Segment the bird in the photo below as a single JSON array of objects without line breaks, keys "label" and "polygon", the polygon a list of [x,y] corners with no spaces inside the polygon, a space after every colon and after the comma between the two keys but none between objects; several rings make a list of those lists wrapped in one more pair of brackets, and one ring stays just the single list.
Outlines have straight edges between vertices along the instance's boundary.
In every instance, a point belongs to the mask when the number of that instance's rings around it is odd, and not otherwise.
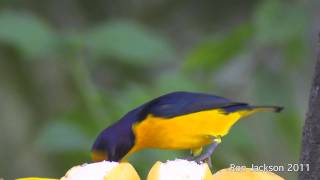
[{"label": "bird", "polygon": [[[161,96],[147,102],[125,114],[121,119],[103,130],[97,137],[92,147],[91,154],[92,160],[96,162],[105,160],[118,162],[126,160],[129,156],[138,151],[143,149],[150,148],[174,150],[191,150],[192,154],[191,159],[197,162],[201,162],[209,160],[211,164],[211,156],[217,147],[222,141],[222,137],[228,134],[232,126],[239,120],[257,112],[279,112],[284,108],[280,106],[254,106],[247,103],[239,102],[222,97],[210,94],[196,92],[176,91]],[[202,149],[207,146],[206,152]]]}]

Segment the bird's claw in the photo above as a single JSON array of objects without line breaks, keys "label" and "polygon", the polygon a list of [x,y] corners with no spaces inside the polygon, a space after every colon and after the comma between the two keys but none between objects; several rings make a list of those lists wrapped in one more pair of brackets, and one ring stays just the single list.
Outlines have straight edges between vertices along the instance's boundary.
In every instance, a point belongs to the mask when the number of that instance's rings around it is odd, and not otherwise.
[{"label": "bird's claw", "polygon": [[209,157],[200,157],[195,160],[198,164],[200,164],[207,163],[210,169],[212,168],[212,165],[211,156],[207,156]]},{"label": "bird's claw", "polygon": [[201,155],[197,156],[189,156],[183,159],[189,161],[194,161],[198,164],[200,164],[207,163],[210,169],[211,169],[212,165],[211,160],[211,155],[206,156]]},{"label": "bird's claw", "polygon": [[190,161],[195,161],[199,164],[205,163],[204,162],[208,164],[209,168],[212,168],[211,157],[211,156],[215,150],[219,143],[220,145],[221,141],[221,137],[217,136],[219,137],[212,137],[213,141],[213,143],[208,147],[206,152],[199,155],[200,156],[194,156],[196,157],[192,156],[186,157],[185,160]]},{"label": "bird's claw", "polygon": [[215,150],[218,145],[219,143],[220,145],[221,139],[219,138],[215,139],[214,139],[212,144],[208,147],[206,152],[196,157],[195,161],[199,163],[206,162],[208,165],[210,169],[212,167],[211,160],[211,156]]},{"label": "bird's claw", "polygon": [[211,154],[207,152],[203,154],[202,154],[199,156],[195,157],[195,158],[194,160],[199,164],[205,163],[204,162],[208,164],[211,169]]},{"label": "bird's claw", "polygon": [[197,157],[191,156],[189,156],[182,159],[189,161],[195,161],[193,160]]}]

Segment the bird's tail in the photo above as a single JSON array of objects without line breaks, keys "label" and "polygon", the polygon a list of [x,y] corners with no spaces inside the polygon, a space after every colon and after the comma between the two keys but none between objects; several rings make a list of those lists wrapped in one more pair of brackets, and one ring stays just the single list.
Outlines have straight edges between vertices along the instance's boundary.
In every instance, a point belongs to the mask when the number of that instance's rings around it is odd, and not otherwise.
[{"label": "bird's tail", "polygon": [[283,109],[283,107],[277,106],[249,106],[249,108],[247,109],[242,109],[244,110],[239,112],[242,114],[242,117],[250,115],[257,112],[277,112],[277,113],[282,111]]},{"label": "bird's tail", "polygon": [[252,110],[256,111],[257,112],[281,112],[283,109],[283,107],[279,106],[251,106]]}]

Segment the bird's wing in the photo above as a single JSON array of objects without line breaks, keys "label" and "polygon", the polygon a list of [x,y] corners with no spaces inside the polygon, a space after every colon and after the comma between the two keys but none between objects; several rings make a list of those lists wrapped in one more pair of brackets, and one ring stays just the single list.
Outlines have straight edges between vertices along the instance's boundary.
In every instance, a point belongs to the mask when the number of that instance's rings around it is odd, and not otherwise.
[{"label": "bird's wing", "polygon": [[[167,94],[155,99],[144,105],[142,112],[146,115],[151,114],[158,117],[169,118],[176,117],[176,116],[188,114],[206,110],[213,109],[220,109],[229,114],[228,108],[233,107],[248,107],[248,104],[244,103],[234,102],[228,99],[221,97],[213,95],[199,93],[181,92],[175,92],[173,93]],[[239,109],[237,108],[231,108],[234,109]]]}]

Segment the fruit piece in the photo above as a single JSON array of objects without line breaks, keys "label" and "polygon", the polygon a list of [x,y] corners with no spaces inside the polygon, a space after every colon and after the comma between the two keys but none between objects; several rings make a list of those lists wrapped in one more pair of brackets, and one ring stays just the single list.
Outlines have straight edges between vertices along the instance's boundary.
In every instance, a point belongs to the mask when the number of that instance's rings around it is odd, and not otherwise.
[{"label": "fruit piece", "polygon": [[85,164],[71,168],[61,180],[89,180],[87,179],[94,180],[140,180],[140,179],[137,173],[133,167],[133,166],[126,162],[121,163],[115,162],[103,161],[101,162],[93,163],[89,164]]},{"label": "fruit piece", "polygon": [[159,161],[155,163],[149,172],[147,179],[148,180],[166,180],[170,179],[181,180],[211,180],[212,178],[212,174],[207,164],[206,163],[200,164],[195,163],[197,162],[178,159],[173,161],[168,161],[165,163],[159,162]]},{"label": "fruit piece", "polygon": [[[19,178],[15,180],[59,180],[57,179],[46,178],[34,177],[29,177],[25,178]],[[1,180],[1,177],[0,179]]]}]

